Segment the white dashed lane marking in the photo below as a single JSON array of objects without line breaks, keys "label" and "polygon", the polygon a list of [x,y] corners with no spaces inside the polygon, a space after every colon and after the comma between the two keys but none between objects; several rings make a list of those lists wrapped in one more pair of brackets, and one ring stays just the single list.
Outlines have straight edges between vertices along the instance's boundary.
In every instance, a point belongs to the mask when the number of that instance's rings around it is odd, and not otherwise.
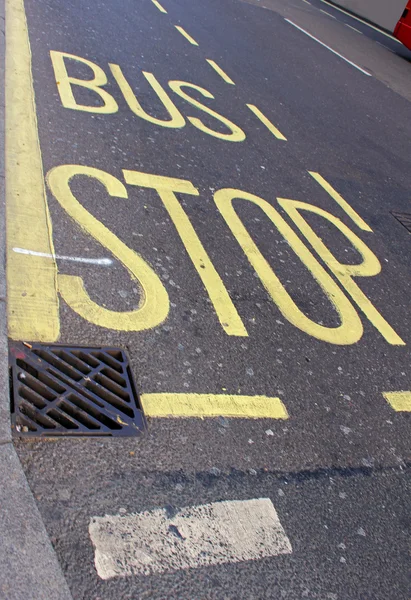
[{"label": "white dashed lane marking", "polygon": [[315,41],[343,60],[367,76],[371,76],[371,74],[366,71],[359,66],[348,59],[317,38],[290,20],[286,18],[285,20],[290,24]]},{"label": "white dashed lane marking", "polygon": [[115,577],[160,573],[184,569],[255,560],[292,552],[292,547],[270,498],[261,498],[242,501],[226,501],[183,508],[172,515],[166,507],[129,515],[117,515],[92,518],[89,527],[89,534],[95,549],[95,564],[98,575],[105,580]]}]

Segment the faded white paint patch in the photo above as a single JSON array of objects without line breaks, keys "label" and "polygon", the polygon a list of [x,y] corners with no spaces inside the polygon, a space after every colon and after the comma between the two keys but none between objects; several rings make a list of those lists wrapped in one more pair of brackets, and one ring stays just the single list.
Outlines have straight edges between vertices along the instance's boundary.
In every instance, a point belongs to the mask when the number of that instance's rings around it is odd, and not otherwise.
[{"label": "faded white paint patch", "polygon": [[101,579],[134,575],[146,575],[176,570],[259,559],[292,552],[292,547],[270,499],[261,498],[243,501],[226,501],[184,508],[170,515],[170,510],[163,508],[130,515],[117,515],[92,518],[89,525],[89,534],[95,549],[95,567]]},{"label": "faded white paint patch", "polygon": [[13,250],[15,253],[22,254],[39,257],[62,260],[76,262],[92,264],[105,266],[109,266],[113,264],[113,261],[109,258],[90,258],[70,256],[60,255],[53,254],[40,252],[22,248],[14,247]]}]

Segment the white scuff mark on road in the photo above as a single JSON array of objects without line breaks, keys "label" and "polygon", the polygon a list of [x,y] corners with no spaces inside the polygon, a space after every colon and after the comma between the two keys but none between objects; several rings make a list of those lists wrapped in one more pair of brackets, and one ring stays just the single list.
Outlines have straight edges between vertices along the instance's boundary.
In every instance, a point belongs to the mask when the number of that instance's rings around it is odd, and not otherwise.
[{"label": "white scuff mark on road", "polygon": [[130,515],[117,515],[92,518],[89,525],[89,534],[95,549],[95,564],[98,575],[105,580],[116,577],[168,572],[176,570],[255,560],[293,552],[291,545],[270,498],[261,498],[242,501],[225,501],[173,510],[161,508]]},{"label": "white scuff mark on road", "polygon": [[13,251],[17,253],[22,254],[39,257],[70,261],[91,264],[106,266],[109,266],[113,264],[113,260],[109,258],[90,258],[59,255],[52,254],[39,252],[27,249],[14,247]]}]

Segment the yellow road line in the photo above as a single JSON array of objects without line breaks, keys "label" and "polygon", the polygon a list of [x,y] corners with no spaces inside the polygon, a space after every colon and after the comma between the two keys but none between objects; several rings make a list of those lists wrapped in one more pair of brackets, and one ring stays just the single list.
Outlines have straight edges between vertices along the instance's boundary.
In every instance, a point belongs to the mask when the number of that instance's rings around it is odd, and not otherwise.
[{"label": "yellow road line", "polygon": [[411,391],[399,391],[397,392],[383,392],[383,395],[388,402],[395,411],[400,412],[411,412]]},{"label": "yellow road line", "polygon": [[[12,339],[48,342],[57,340],[59,333],[59,314],[57,290],[57,270],[51,232],[51,222],[46,200],[42,160],[38,137],[35,101],[31,68],[31,53],[23,0],[6,0],[6,37],[7,41],[6,56],[6,133],[5,137],[6,155],[5,167],[6,181],[8,319],[9,334]],[[31,256],[13,252],[13,247],[24,247],[49,256]]]},{"label": "yellow road line", "polygon": [[287,141],[287,139],[271,122],[256,106],[251,104],[247,104],[247,106],[257,117],[269,130],[276,138],[280,140]]},{"label": "yellow road line", "polygon": [[235,85],[234,81],[217,65],[214,61],[210,59],[206,59],[207,61],[212,67],[222,78],[226,83],[233,85]]},{"label": "yellow road line", "polygon": [[159,11],[165,14],[167,14],[167,12],[165,8],[157,1],[159,0],[151,0],[153,4],[157,7]]},{"label": "yellow road line", "polygon": [[124,170],[123,174],[127,184],[156,189],[168,213],[195,268],[205,287],[222,326],[227,335],[248,336],[248,333],[238,312],[223,282],[195,230],[190,220],[176,195],[178,193],[198,196],[199,192],[190,181],[133,171]]},{"label": "yellow road line", "polygon": [[143,394],[141,398],[145,414],[152,417],[195,417],[199,418],[225,416],[223,417],[249,418],[288,419],[288,413],[282,401],[276,397],[231,395],[223,394],[167,393],[153,393],[151,394]]},{"label": "yellow road line", "polygon": [[175,28],[189,41],[192,45],[199,46],[199,44],[180,26],[175,25]]},{"label": "yellow road line", "polygon": [[339,205],[344,211],[354,222],[359,228],[365,231],[372,232],[372,230],[369,226],[341,195],[319,174],[320,173],[308,171],[309,173],[317,182]]}]

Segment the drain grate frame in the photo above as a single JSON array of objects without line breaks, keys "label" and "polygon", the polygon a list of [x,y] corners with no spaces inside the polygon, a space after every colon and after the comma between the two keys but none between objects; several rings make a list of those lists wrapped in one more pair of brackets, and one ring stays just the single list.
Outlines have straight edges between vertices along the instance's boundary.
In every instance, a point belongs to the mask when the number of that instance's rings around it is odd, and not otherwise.
[{"label": "drain grate frame", "polygon": [[410,234],[411,232],[411,214],[409,213],[404,213],[396,211],[391,211],[391,215],[402,225],[407,229]]},{"label": "drain grate frame", "polygon": [[121,348],[34,344],[11,342],[9,346],[9,355],[11,403],[11,418],[13,435],[19,437],[135,437],[148,429],[142,406],[136,387],[127,353]]}]

